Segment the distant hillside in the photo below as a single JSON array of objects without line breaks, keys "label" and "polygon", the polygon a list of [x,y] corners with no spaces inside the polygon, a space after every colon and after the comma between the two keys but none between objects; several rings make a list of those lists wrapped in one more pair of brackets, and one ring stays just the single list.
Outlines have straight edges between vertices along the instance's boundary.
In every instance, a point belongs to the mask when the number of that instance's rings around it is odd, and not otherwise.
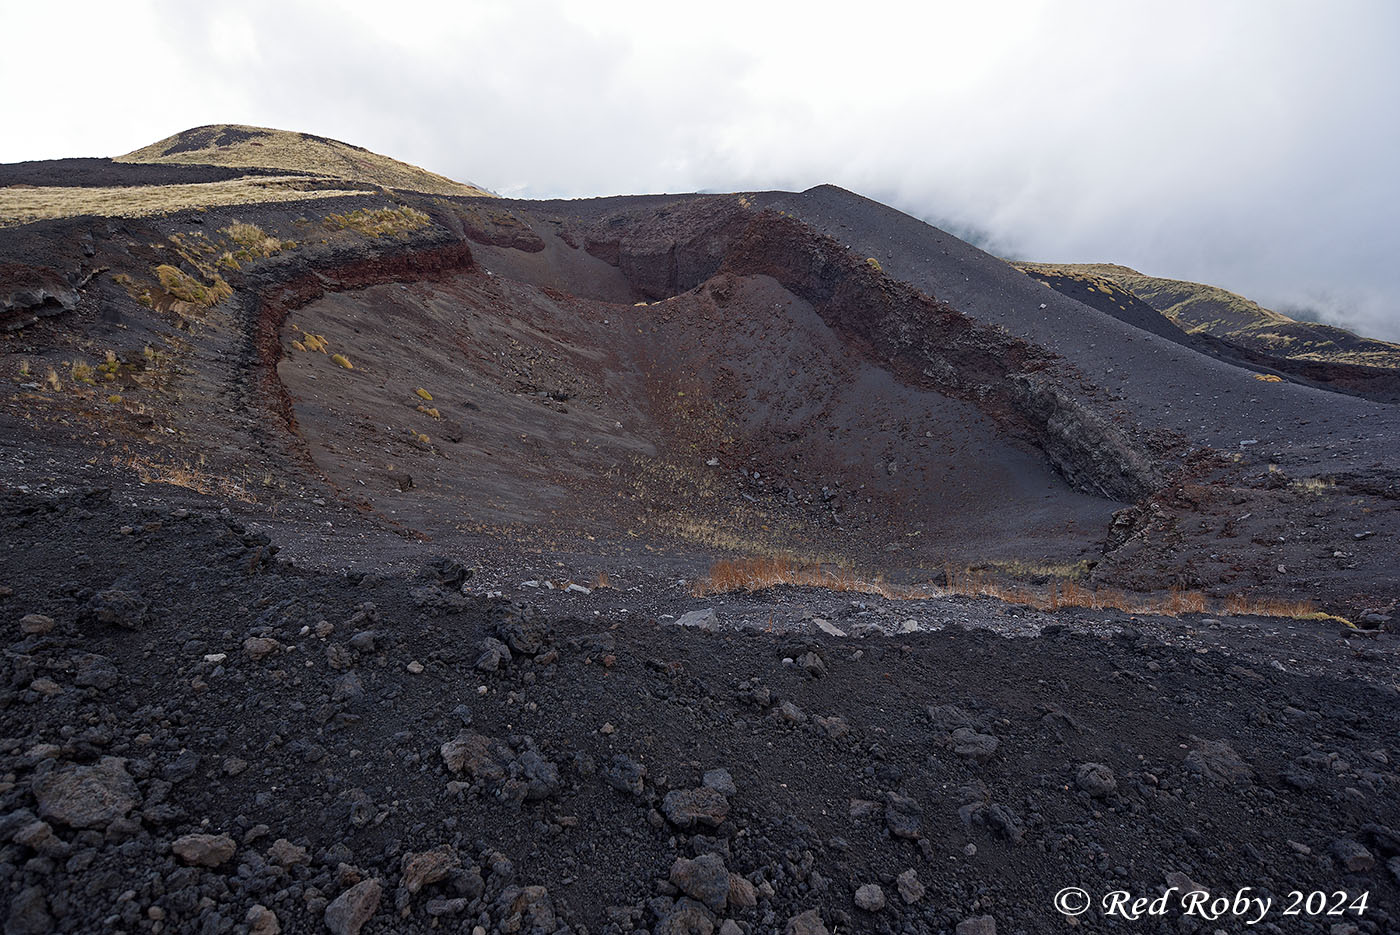
[{"label": "distant hillside", "polygon": [[184,131],[117,158],[117,162],[159,164],[205,165],[266,168],[432,194],[479,196],[491,194],[476,186],[460,183],[418,167],[340,141],[305,133],[238,125],[209,125]]},{"label": "distant hillside", "polygon": [[1107,301],[1120,308],[1133,306],[1128,297],[1150,306],[1186,333],[1204,333],[1260,353],[1303,361],[1321,361],[1400,369],[1400,345],[1360,336],[1341,328],[1318,323],[1297,321],[1236,294],[1216,286],[1149,276],[1124,266],[1112,264],[1057,264],[1018,262],[1012,265],[1074,298]]},{"label": "distant hillside", "polygon": [[81,215],[136,217],[223,206],[291,202],[370,194],[386,189],[436,196],[487,196],[491,193],[353,145],[309,134],[234,125],[213,125],[187,130],[116,159],[67,159],[0,165],[0,227]]}]

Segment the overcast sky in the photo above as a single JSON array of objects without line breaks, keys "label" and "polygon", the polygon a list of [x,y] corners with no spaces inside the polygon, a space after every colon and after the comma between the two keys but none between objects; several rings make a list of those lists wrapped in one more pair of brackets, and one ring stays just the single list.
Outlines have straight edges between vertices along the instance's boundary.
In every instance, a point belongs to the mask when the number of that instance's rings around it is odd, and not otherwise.
[{"label": "overcast sky", "polygon": [[1400,340],[1400,3],[1385,1],[1142,2],[762,3],[346,2],[1,2],[0,161],[123,153],[194,125],[233,122],[312,132],[351,142],[505,194],[528,197],[805,187],[831,181],[927,219],[976,231],[1003,254],[1055,261],[1114,261],[1154,274],[1217,283],[1276,307],[1306,305],[1366,333]]}]

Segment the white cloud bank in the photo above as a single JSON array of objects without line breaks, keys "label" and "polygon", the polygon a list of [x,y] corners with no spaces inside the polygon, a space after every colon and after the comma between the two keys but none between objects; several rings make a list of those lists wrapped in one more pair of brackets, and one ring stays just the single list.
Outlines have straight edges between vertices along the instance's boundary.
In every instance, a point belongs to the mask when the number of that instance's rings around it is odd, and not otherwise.
[{"label": "white cloud bank", "polygon": [[123,153],[192,125],[233,122],[302,130],[346,140],[506,194],[525,197],[843,185],[922,217],[981,230],[1001,249],[1030,259],[1122,262],[1148,273],[1217,283],[1274,306],[1305,306],[1366,333],[1400,340],[1400,55],[1400,4],[1388,2],[1039,2],[890,4],[425,3],[244,2],[235,6],[180,2],[0,4],[8,54],[0,60],[0,161]]}]

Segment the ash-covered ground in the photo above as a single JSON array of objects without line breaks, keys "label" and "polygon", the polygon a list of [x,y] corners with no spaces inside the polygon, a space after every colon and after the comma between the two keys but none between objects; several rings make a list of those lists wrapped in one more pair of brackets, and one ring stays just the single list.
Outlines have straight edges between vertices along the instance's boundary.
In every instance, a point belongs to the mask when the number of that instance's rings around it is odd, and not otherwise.
[{"label": "ash-covered ground", "polygon": [[[59,932],[403,932],[819,935],[823,933],[1394,932],[1400,879],[1395,608],[1400,597],[1400,420],[1384,380],[1312,361],[1301,371],[1173,333],[1171,323],[1093,308],[924,223],[829,185],[808,191],[531,202],[382,191],[281,203],[195,206],[125,218],[68,217],[0,228],[0,660],[0,914],[7,935]],[[919,600],[789,586],[704,594],[714,561],[773,557],[925,591]],[[81,160],[5,167],[0,182],[42,187],[218,182],[230,170]],[[1161,615],[959,596],[938,586],[971,573],[1035,594],[1109,595],[1147,607],[1169,595],[1207,612]],[[1161,908],[1132,919],[1106,911],[1112,892]],[[1190,911],[1182,895],[1200,887],[1229,910]]]},{"label": "ash-covered ground", "polygon": [[[325,932],[1046,932],[1065,925],[1051,900],[1064,887],[1155,895],[1184,880],[1230,895],[1244,886],[1285,901],[1290,890],[1370,893],[1365,913],[1311,919],[1272,912],[1259,931],[1392,932],[1400,853],[1393,637],[1342,639],[1336,627],[1283,621],[1191,621],[1019,613],[979,600],[890,607],[792,590],[713,604],[718,620],[685,627],[670,620],[699,602],[623,588],[547,596],[527,604],[478,596],[461,564],[429,560],[416,576],[334,575],[281,564],[271,542],[217,511],[131,509],[99,490],[48,497],[7,493],[0,504],[5,537],[2,825],[6,931]],[[1147,932],[1241,930],[1177,913],[1135,923]],[[1095,908],[1076,920],[1084,931],[1121,930]]]}]

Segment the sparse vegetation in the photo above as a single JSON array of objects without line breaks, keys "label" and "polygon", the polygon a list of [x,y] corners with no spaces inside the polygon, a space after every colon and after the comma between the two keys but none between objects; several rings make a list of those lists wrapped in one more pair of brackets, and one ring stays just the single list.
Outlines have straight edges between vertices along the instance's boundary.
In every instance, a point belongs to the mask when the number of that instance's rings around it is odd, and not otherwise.
[{"label": "sparse vegetation", "polygon": [[154,300],[149,288],[135,280],[129,273],[117,273],[112,277],[114,282],[122,287],[130,297],[145,307],[150,308],[154,307]]},{"label": "sparse vegetation", "polygon": [[95,385],[94,374],[93,368],[87,363],[80,361],[75,361],[70,364],[70,377],[74,383],[79,383],[89,385]]},{"label": "sparse vegetation", "polygon": [[1338,328],[1309,321],[1297,321],[1225,289],[1205,284],[1147,276],[1131,268],[1113,264],[1058,264],[1015,262],[1017,268],[1033,276],[1072,280],[1109,295],[1124,291],[1154,309],[1187,332],[1204,332],[1254,350],[1298,360],[1316,360],[1400,369],[1400,345],[1356,335]]},{"label": "sparse vegetation", "polygon": [[186,302],[207,308],[212,306],[232,295],[232,288],[220,277],[216,275],[208,286],[173,266],[162,264],[154,269],[162,289],[171,296]]},{"label": "sparse vegetation", "polygon": [[354,368],[350,360],[345,355],[338,353],[331,355],[331,360],[341,367],[347,370],[353,370]]},{"label": "sparse vegetation", "polygon": [[1282,378],[1275,374],[1256,373],[1252,375],[1254,379],[1261,382],[1276,383],[1284,382]]},{"label": "sparse vegetation", "polygon": [[236,167],[260,167],[304,173],[316,179],[336,179],[387,188],[394,188],[443,195],[489,196],[485,190],[455,181],[412,165],[339,141],[303,133],[236,125],[212,125],[190,129],[119,157],[117,162],[140,163],[217,165]]},{"label": "sparse vegetation", "polygon": [[165,464],[144,456],[135,454],[113,456],[112,463],[117,466],[123,466],[135,471],[142,483],[158,483],[186,488],[206,495],[221,496],[249,503],[256,503],[256,498],[249,492],[247,482],[211,473],[201,465],[181,464]]},{"label": "sparse vegetation", "polygon": [[754,591],[777,586],[814,587],[835,591],[871,594],[893,600],[922,600],[949,596],[988,597],[1049,612],[1067,608],[1117,609],[1126,613],[1174,616],[1215,612],[1243,616],[1267,616],[1303,619],[1334,619],[1350,624],[1343,618],[1320,613],[1311,601],[1235,595],[1216,605],[1201,592],[1174,588],[1161,595],[1134,593],[1116,589],[1087,587],[1068,577],[1059,577],[1040,588],[988,575],[985,571],[946,567],[943,584],[896,585],[881,575],[864,576],[847,567],[804,564],[782,555],[719,560],[712,565],[708,574],[690,585],[693,597],[738,591]]},{"label": "sparse vegetation", "polygon": [[1013,560],[994,560],[987,562],[988,566],[1014,578],[1054,578],[1081,579],[1088,574],[1092,566],[1088,561],[1082,560],[1074,563],[1062,562],[1037,562],[1012,559]]},{"label": "sparse vegetation", "polygon": [[87,214],[114,217],[133,217],[157,215],[192,208],[272,202],[283,202],[366,194],[362,190],[314,188],[306,177],[259,176],[207,183],[116,187],[0,187],[0,226],[11,226],[48,218],[70,217]]},{"label": "sparse vegetation", "polygon": [[[697,597],[735,591],[753,591],[781,585],[804,587],[817,587],[835,591],[849,591],[895,597],[895,591],[882,581],[862,578],[848,567],[836,567],[799,563],[784,555],[719,560],[713,563],[707,576],[692,583],[691,594]],[[923,592],[918,596],[932,596],[932,592]]]},{"label": "sparse vegetation", "polygon": [[328,354],[328,342],[324,335],[318,335],[313,333],[302,331],[302,336],[300,341],[294,341],[293,346],[302,351],[318,351],[324,354]]},{"label": "sparse vegetation", "polygon": [[429,402],[433,401],[433,396],[425,389],[420,387],[414,390],[414,393],[423,400]]},{"label": "sparse vegetation", "polygon": [[323,220],[323,226],[332,231],[351,230],[370,237],[395,236],[424,227],[430,223],[429,215],[407,206],[401,206],[394,208],[360,209],[344,214],[328,214]]},{"label": "sparse vegetation", "polygon": [[296,242],[290,240],[284,241],[268,234],[255,224],[242,222],[235,222],[222,231],[233,244],[233,248],[224,252],[220,258],[220,264],[226,268],[240,269],[244,263],[277,255],[283,251],[295,248]]}]

